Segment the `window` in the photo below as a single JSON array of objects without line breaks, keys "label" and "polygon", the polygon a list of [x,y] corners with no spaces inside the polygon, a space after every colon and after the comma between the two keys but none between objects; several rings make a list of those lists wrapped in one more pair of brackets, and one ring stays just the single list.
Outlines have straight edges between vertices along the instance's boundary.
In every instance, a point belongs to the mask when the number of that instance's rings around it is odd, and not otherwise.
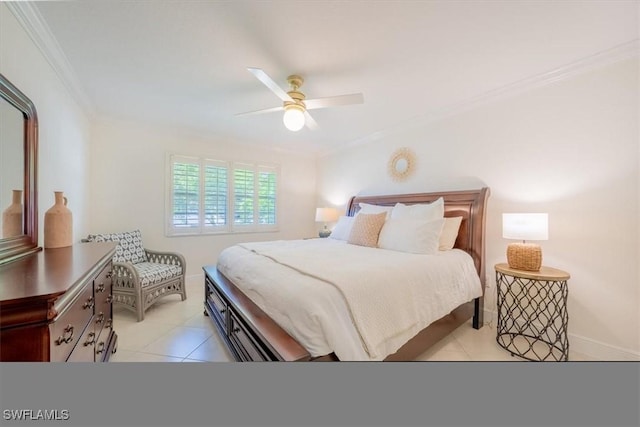
[{"label": "window", "polygon": [[167,235],[180,235],[248,231],[272,231],[277,229],[277,191],[279,174],[278,166],[232,162],[176,155],[168,155],[169,175],[167,190]]}]

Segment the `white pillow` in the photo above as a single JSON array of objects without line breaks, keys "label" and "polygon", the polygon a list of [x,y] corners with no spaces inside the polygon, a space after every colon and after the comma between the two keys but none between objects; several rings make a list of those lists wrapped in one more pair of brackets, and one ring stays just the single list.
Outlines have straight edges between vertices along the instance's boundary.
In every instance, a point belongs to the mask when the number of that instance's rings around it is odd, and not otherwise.
[{"label": "white pillow", "polygon": [[444,224],[444,218],[429,221],[423,220],[408,219],[388,218],[379,234],[378,245],[379,248],[411,253],[422,254],[433,254],[438,251],[440,235]]},{"label": "white pillow", "polygon": [[364,203],[359,203],[360,209],[357,214],[376,214],[384,212],[388,213],[387,214],[387,218],[389,218],[391,213],[394,208],[393,206],[383,206]]},{"label": "white pillow", "polygon": [[445,222],[440,236],[439,246],[439,250],[444,251],[453,249],[459,230],[463,217],[448,217],[444,218]]},{"label": "white pillow", "polygon": [[429,221],[444,218],[444,199],[441,197],[431,203],[425,204],[404,205],[406,204],[398,203],[393,207],[391,214],[391,218],[402,219],[412,219],[425,220]]},{"label": "white pillow", "polygon": [[352,227],[353,227],[354,217],[348,216],[341,216],[332,231],[329,237],[330,238],[338,240],[344,240],[344,241],[348,240]]}]

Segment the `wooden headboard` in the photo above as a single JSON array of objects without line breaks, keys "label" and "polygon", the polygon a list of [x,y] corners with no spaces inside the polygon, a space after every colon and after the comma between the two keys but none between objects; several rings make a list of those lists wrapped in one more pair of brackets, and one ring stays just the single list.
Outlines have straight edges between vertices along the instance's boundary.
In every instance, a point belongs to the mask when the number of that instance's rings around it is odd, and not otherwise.
[{"label": "wooden headboard", "polygon": [[366,203],[385,206],[393,206],[397,203],[402,203],[407,205],[433,202],[441,196],[444,200],[445,217],[453,217],[462,216],[463,218],[454,247],[464,250],[472,256],[484,290],[485,284],[485,241],[486,203],[490,192],[488,186],[477,190],[392,195],[372,196],[356,196],[352,197],[347,207],[347,215],[354,216],[360,208],[358,203]]}]

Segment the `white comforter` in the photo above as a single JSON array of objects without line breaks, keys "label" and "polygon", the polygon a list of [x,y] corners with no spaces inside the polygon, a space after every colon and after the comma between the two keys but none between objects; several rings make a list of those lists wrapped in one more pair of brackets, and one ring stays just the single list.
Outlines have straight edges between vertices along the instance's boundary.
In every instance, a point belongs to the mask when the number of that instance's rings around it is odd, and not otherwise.
[{"label": "white comforter", "polygon": [[461,250],[441,252],[436,255],[420,255],[353,245],[332,239],[310,239],[239,244],[223,251],[218,260],[218,269],[244,291],[253,301],[308,350],[313,357],[334,352],[342,360],[381,360],[393,353],[423,328],[451,311],[462,303],[482,295],[481,285],[471,257]]}]

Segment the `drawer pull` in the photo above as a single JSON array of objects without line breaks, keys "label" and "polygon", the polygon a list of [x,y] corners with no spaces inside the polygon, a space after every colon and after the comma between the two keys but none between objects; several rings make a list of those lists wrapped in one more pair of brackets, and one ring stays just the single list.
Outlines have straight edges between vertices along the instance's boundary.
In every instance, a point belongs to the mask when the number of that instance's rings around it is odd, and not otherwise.
[{"label": "drawer pull", "polygon": [[86,302],[82,306],[84,309],[93,308],[94,304],[94,300],[93,297],[89,297]]},{"label": "drawer pull", "polygon": [[220,310],[220,313],[223,314],[228,310],[225,308],[224,308]]},{"label": "drawer pull", "polygon": [[104,350],[105,344],[104,342],[100,342],[96,348],[96,354],[101,354]]},{"label": "drawer pull", "polygon": [[100,312],[96,319],[95,323],[97,324],[101,324],[104,320],[104,313]]},{"label": "drawer pull", "polygon": [[55,340],[55,345],[60,345],[64,343],[68,343],[73,340],[73,336],[74,328],[70,323],[63,331],[63,335],[59,337]]},{"label": "drawer pull", "polygon": [[97,288],[96,291],[98,293],[104,292],[105,291],[105,287],[104,283],[100,283]]},{"label": "drawer pull", "polygon": [[104,327],[106,328],[110,328],[112,327],[112,323],[113,321],[111,318],[107,320]]},{"label": "drawer pull", "polygon": [[90,332],[87,337],[87,341],[85,341],[83,345],[86,346],[92,345],[95,344],[95,332]]},{"label": "drawer pull", "polygon": [[105,277],[108,279],[112,277],[112,271],[109,271],[106,275]]},{"label": "drawer pull", "polygon": [[110,304],[113,302],[113,295],[110,294],[107,299],[107,303]]},{"label": "drawer pull", "polygon": [[233,333],[237,333],[240,332],[240,328],[237,327],[233,329]]}]

